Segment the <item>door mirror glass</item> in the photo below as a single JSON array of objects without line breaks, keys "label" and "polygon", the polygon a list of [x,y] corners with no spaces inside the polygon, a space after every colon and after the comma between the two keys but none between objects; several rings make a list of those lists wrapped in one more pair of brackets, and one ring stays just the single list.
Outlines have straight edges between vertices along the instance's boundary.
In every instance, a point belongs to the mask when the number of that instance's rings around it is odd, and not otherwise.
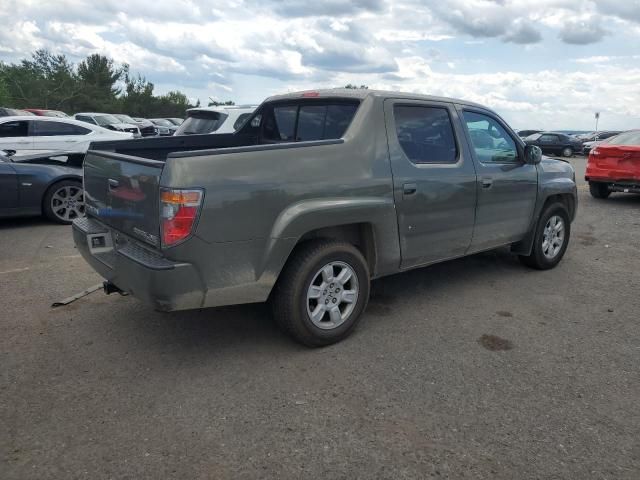
[{"label": "door mirror glass", "polygon": [[525,159],[526,163],[530,164],[535,165],[540,163],[542,159],[542,151],[539,146],[531,145],[526,145],[525,150]]}]

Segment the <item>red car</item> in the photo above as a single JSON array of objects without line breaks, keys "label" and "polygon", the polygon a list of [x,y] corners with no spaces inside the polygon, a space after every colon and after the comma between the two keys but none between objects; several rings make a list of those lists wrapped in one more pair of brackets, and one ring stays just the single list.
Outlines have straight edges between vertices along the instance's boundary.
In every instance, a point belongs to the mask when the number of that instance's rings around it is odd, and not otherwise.
[{"label": "red car", "polygon": [[640,193],[640,130],[631,130],[610,139],[607,143],[601,143],[591,150],[587,164],[585,180],[589,182],[590,192],[593,197],[603,199],[608,197],[611,192]]},{"label": "red car", "polygon": [[61,111],[45,109],[41,109],[27,108],[28,109],[23,109],[34,114],[35,115],[40,116],[59,117],[64,118],[69,116],[65,113]]}]

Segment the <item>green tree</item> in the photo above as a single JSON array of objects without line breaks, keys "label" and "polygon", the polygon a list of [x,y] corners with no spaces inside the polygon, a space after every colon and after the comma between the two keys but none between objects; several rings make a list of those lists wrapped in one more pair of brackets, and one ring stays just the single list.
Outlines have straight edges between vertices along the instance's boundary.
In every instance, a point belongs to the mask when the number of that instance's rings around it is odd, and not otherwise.
[{"label": "green tree", "polygon": [[216,106],[230,106],[235,105],[235,102],[230,100],[224,101],[217,101],[211,98],[210,99],[209,103],[208,101],[208,105],[209,107]]},{"label": "green tree", "polygon": [[368,86],[366,85],[361,85],[358,87],[357,85],[348,83],[344,88],[347,89],[368,89]]},{"label": "green tree", "polygon": [[115,65],[112,59],[98,54],[92,54],[78,64],[77,71],[78,78],[82,87],[80,98],[78,98],[74,105],[77,110],[112,111],[117,103],[117,98],[121,93],[121,89],[116,85],[127,76],[129,71],[128,65],[124,64],[119,66]]},{"label": "green tree", "polygon": [[72,65],[64,55],[54,55],[45,50],[37,50],[29,60],[22,60],[20,64],[5,65],[2,70],[2,80],[8,91],[9,100],[14,107],[21,108],[35,107],[61,109],[68,105],[80,94],[81,88]]}]

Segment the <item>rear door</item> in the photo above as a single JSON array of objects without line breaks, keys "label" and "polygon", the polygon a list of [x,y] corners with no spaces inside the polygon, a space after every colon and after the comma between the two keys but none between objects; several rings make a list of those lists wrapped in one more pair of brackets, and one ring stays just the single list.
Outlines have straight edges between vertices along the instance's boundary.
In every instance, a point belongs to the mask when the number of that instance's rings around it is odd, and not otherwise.
[{"label": "rear door", "polygon": [[537,198],[538,175],[537,166],[524,163],[524,151],[516,135],[493,113],[479,109],[462,106],[459,111],[466,129],[469,145],[472,150],[478,176],[478,198],[475,227],[470,252],[481,251],[522,239],[529,230]]},{"label": "rear door", "polygon": [[74,150],[78,148],[77,146],[87,144],[91,130],[80,126],[58,121],[44,120],[34,120],[33,125],[32,134],[34,150]]},{"label": "rear door", "polygon": [[454,106],[448,103],[398,99],[386,99],[384,108],[398,222],[402,258],[400,267],[408,268],[464,255],[470,245],[474,226],[476,202],[476,172],[463,138],[463,134]]},{"label": "rear door", "polygon": [[560,153],[562,147],[560,143],[560,140],[557,135],[549,134],[542,134],[537,143],[545,154],[555,155]]}]

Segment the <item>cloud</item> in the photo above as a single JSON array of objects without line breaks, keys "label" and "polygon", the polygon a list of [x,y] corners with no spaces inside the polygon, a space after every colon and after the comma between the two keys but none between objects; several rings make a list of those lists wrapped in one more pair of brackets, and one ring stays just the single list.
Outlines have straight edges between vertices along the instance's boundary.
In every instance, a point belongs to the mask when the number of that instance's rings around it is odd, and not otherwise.
[{"label": "cloud", "polygon": [[534,28],[531,24],[523,20],[515,21],[511,29],[503,36],[503,41],[519,44],[530,44],[542,42],[542,36],[539,31]]},{"label": "cloud", "polygon": [[584,20],[572,20],[568,21],[559,33],[559,38],[566,43],[576,45],[585,45],[600,42],[609,32],[600,26],[599,22],[594,18]]},{"label": "cloud", "polygon": [[[637,0],[360,0],[345,2],[341,0],[141,0],[134,2],[117,0],[0,0],[0,61],[15,62],[30,55],[38,47],[65,54],[76,63],[90,53],[100,53],[129,64],[133,73],[140,73],[158,86],[158,93],[177,89],[204,100],[213,94],[243,102],[258,102],[268,95],[292,89],[341,86],[351,82],[376,87],[462,97],[493,106],[520,127],[529,122],[556,128],[566,125],[577,129],[589,110],[611,108],[606,117],[627,124],[640,117],[640,83],[630,45],[640,44],[640,5]],[[554,57],[531,55],[522,63],[517,46],[538,44],[536,51],[550,50],[559,53]]]}]

